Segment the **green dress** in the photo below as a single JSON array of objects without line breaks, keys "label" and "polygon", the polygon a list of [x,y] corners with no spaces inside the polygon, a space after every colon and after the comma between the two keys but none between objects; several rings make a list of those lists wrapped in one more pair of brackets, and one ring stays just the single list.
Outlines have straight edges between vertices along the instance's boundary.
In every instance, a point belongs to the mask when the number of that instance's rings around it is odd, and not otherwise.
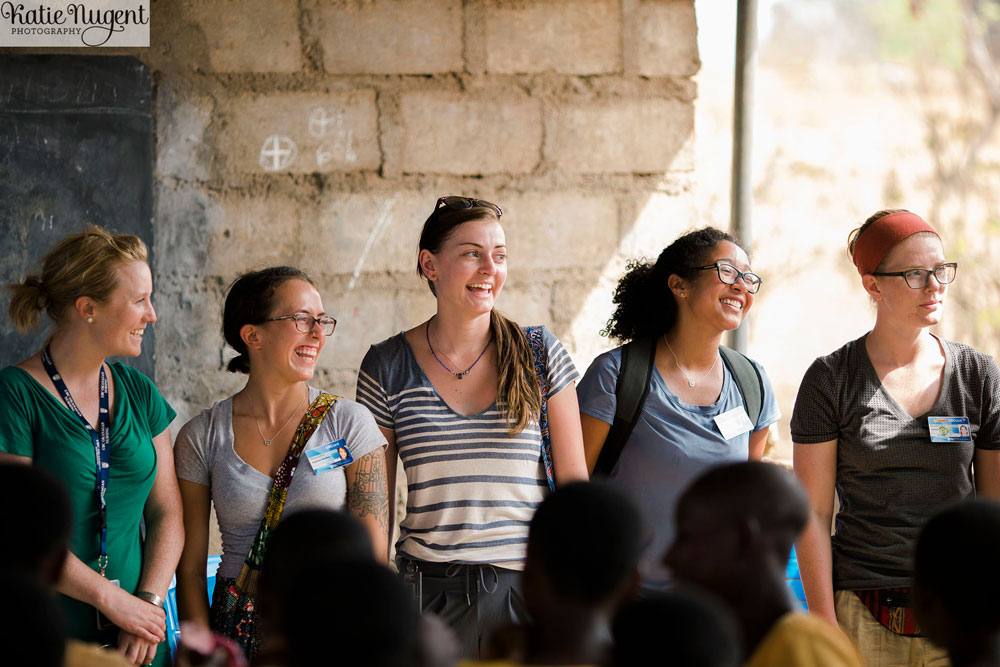
[{"label": "green dress", "polygon": [[[0,370],[0,452],[31,457],[34,464],[52,473],[67,486],[75,516],[70,550],[96,572],[99,552],[99,503],[96,491],[96,464],[93,442],[77,416],[26,372],[13,366]],[[110,477],[106,493],[108,566],[106,577],[119,580],[125,591],[136,592],[142,566],[142,544],[140,538],[140,522],[145,504],[156,475],[157,463],[152,439],[166,429],[176,414],[145,375],[121,363],[111,363],[114,403],[110,445]],[[61,595],[60,602],[65,615],[69,636],[86,642],[115,643],[116,639],[96,630],[96,609],[80,601]],[[169,649],[165,641],[160,645],[154,665],[169,665]]]}]

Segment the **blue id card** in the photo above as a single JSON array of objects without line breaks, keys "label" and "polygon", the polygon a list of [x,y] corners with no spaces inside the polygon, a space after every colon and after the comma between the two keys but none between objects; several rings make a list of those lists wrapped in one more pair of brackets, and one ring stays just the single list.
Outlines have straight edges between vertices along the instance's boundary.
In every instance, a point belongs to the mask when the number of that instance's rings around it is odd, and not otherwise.
[{"label": "blue id card", "polygon": [[344,440],[340,439],[306,451],[305,454],[315,475],[326,472],[348,464],[354,460]]},{"label": "blue id card", "polygon": [[928,423],[930,438],[932,442],[943,443],[967,443],[972,442],[970,425],[968,417],[934,417],[928,417]]}]

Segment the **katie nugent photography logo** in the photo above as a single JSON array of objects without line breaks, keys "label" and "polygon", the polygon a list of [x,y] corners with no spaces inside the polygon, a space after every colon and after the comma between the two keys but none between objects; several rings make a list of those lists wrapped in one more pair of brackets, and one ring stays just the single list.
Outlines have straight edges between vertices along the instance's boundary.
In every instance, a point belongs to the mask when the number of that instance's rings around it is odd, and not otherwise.
[{"label": "katie nugent photography logo", "polygon": [[29,0],[5,0],[0,3],[0,47],[149,47],[149,0],[86,0],[82,2],[67,0],[53,0],[49,2],[33,2]]}]

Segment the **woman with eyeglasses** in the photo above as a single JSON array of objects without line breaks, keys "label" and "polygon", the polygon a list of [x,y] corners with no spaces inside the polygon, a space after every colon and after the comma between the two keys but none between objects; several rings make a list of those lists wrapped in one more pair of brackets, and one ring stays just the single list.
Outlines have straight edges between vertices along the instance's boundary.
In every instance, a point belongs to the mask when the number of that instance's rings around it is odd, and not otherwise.
[{"label": "woman with eyeglasses", "polygon": [[[407,505],[396,545],[399,569],[413,585],[422,609],[437,613],[457,630],[466,658],[479,658],[482,642],[497,627],[526,620],[517,581],[524,562],[529,521],[549,488],[549,475],[559,485],[586,478],[575,388],[576,369],[561,343],[543,327],[522,327],[500,315],[494,307],[507,276],[507,252],[500,207],[487,201],[454,196],[440,198],[423,226],[416,267],[436,298],[436,312],[428,321],[372,346],[360,365],[357,399],[371,410],[389,443],[387,454],[390,481],[394,479],[398,451],[407,479]],[[548,426],[551,457],[547,454],[539,418]]]},{"label": "woman with eyeglasses", "polygon": [[[809,609],[837,624],[857,643],[869,665],[910,664],[915,665],[948,664],[946,653],[916,634],[910,599],[912,552],[921,525],[944,505],[979,494],[1000,498],[1000,372],[992,358],[967,346],[940,339],[929,328],[941,322],[948,285],[955,279],[957,264],[947,261],[939,234],[920,217],[906,210],[879,210],[850,235],[849,250],[864,289],[876,306],[873,330],[828,355],[814,360],[800,385],[791,422],[795,471],[811,498],[813,517],[796,550]],[[840,503],[833,537],[831,533],[835,491]]]},{"label": "woman with eyeglasses", "polygon": [[[627,344],[596,357],[579,385],[580,407],[588,469],[609,476],[610,482],[625,489],[640,507],[653,535],[641,562],[642,590],[648,592],[668,588],[668,573],[661,561],[674,537],[674,506],[685,487],[709,467],[724,462],[762,458],[769,425],[781,416],[767,376],[760,365],[730,350],[720,350],[722,335],[740,326],[752,306],[762,280],[750,270],[747,254],[728,233],[709,227],[682,235],[662,251],[654,264],[634,260],[616,287],[613,300],[617,307],[603,334]],[[630,421],[619,413],[629,410],[625,386],[639,387],[645,395],[633,396],[630,407],[638,411],[632,430],[622,427]],[[624,353],[630,368],[641,371],[637,379],[621,382]],[[755,418],[750,420],[745,392],[756,391]]]},{"label": "woman with eyeglasses", "polygon": [[[238,642],[250,658],[257,650],[263,635],[254,618],[255,587],[269,532],[280,517],[306,507],[345,509],[357,517],[368,530],[377,559],[387,561],[388,494],[383,449],[386,442],[368,411],[352,400],[334,398],[309,385],[327,339],[334,332],[336,321],[325,312],[319,292],[305,272],[284,265],[247,273],[231,284],[222,316],[225,340],[238,354],[228,362],[228,371],[247,374],[247,383],[237,394],[219,401],[184,425],[178,434],[175,450],[177,474],[183,501],[186,540],[177,573],[177,596],[180,619],[194,621]],[[210,608],[206,577],[210,508],[214,502],[224,548]],[[315,573],[319,576],[344,576],[333,573]]]},{"label": "woman with eyeglasses", "polygon": [[[164,602],[183,542],[180,499],[175,478],[169,425],[176,413],[142,372],[108,357],[139,357],[146,328],[158,320],[152,302],[153,285],[146,244],[138,237],[93,226],[60,239],[45,255],[40,275],[30,275],[20,284],[10,285],[9,319],[23,332],[36,328],[43,310],[55,324],[38,353],[0,372],[0,462],[34,465],[53,474],[65,485],[73,505],[73,529],[67,558],[58,581],[59,602],[69,636],[82,642],[116,647],[132,665],[170,665],[170,652],[165,642]],[[2,549],[18,550],[22,536],[7,531]],[[18,600],[4,599],[8,615],[18,613]],[[4,512],[36,512],[35,507],[4,506]],[[35,516],[40,524],[49,517]]]}]

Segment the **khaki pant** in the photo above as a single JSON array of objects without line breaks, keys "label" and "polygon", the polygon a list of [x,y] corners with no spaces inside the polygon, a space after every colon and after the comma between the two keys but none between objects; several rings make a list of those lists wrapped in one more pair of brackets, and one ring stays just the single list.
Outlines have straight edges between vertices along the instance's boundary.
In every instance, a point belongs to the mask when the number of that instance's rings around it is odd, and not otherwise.
[{"label": "khaki pant", "polygon": [[835,610],[840,627],[855,643],[868,667],[949,667],[951,664],[946,651],[937,647],[924,637],[909,637],[896,634],[882,626],[852,591],[840,590],[835,593]]}]

